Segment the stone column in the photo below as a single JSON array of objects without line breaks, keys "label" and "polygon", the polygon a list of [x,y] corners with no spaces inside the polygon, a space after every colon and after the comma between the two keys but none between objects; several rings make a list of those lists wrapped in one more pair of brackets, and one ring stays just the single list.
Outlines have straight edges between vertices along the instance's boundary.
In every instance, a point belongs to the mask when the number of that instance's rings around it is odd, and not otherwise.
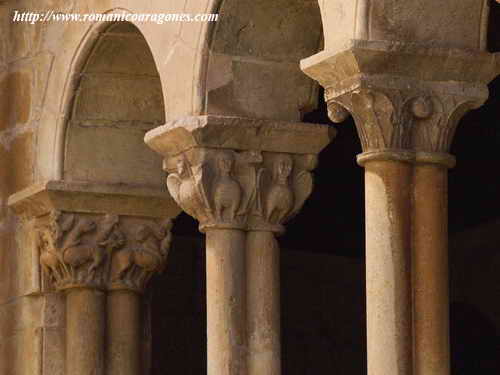
[{"label": "stone column", "polygon": [[365,173],[366,225],[366,288],[367,308],[368,374],[389,374],[412,375],[412,351],[411,268],[411,192],[412,166],[408,162],[391,159],[389,155],[384,155],[379,158],[364,160]]},{"label": "stone column", "polygon": [[167,183],[170,193],[182,208],[200,222],[200,230],[207,234],[207,305],[208,375],[272,375],[280,373],[279,314],[279,251],[273,233],[282,231],[281,223],[297,212],[309,195],[312,188],[311,170],[315,167],[316,155],[333,139],[334,129],[312,124],[292,124],[278,121],[256,120],[232,117],[200,116],[173,122],[148,132],[145,143],[165,157],[164,165],[169,174]]},{"label": "stone column", "polygon": [[43,271],[52,281],[56,289],[66,293],[66,375],[92,374],[105,375],[105,360],[104,355],[106,322],[105,318],[106,300],[105,291],[106,275],[103,266],[106,259],[106,250],[112,249],[120,244],[120,237],[116,227],[119,219],[113,215],[107,215],[98,219],[92,216],[56,211],[52,211],[46,222],[39,227],[39,235],[40,261]]},{"label": "stone column", "polygon": [[247,236],[246,268],[247,272],[247,321],[248,343],[248,375],[262,374],[281,375],[280,296],[280,249],[272,231],[258,230],[250,230]]},{"label": "stone column", "polygon": [[258,170],[258,183],[256,191],[256,201],[249,220],[247,239],[246,267],[247,273],[247,297],[248,371],[249,375],[281,375],[280,312],[280,248],[275,236],[284,232],[283,224],[299,212],[304,202],[312,192],[313,180],[310,171],[315,168],[316,156],[287,153],[275,153],[265,152],[263,156],[262,165]]},{"label": "stone column", "polygon": [[453,157],[433,157],[417,158],[415,167],[414,190],[414,241],[413,264],[414,299],[415,311],[414,320],[415,342],[415,375],[430,375],[450,374],[449,328],[449,291],[447,210],[448,206],[447,197],[447,168],[453,166]]},{"label": "stone column", "polygon": [[[141,295],[151,275],[164,269],[171,242],[171,219],[160,220],[157,215],[174,216],[180,211],[163,193],[160,200],[153,195],[141,190],[127,189],[103,185],[52,181],[45,184],[34,186],[11,197],[8,202],[18,214],[29,220],[34,220],[35,234],[43,277],[43,291],[56,290],[66,295],[66,347],[65,375],[138,375],[144,373],[142,353],[143,338],[142,300]],[[109,213],[101,212],[105,208]]]},{"label": "stone column", "polygon": [[122,228],[128,235],[127,244],[113,253],[109,265],[107,308],[107,338],[106,357],[107,375],[139,375],[143,373],[142,345],[144,328],[143,326],[142,295],[150,278],[156,273],[162,272],[165,266],[172,239],[171,230],[173,222],[169,219],[162,222],[153,220],[123,218],[122,223]]},{"label": "stone column", "polygon": [[[342,122],[350,113],[354,118],[363,149],[357,163],[365,167],[368,371],[368,375],[449,375],[447,225],[447,168],[453,166],[454,160],[448,152],[457,124],[466,112],[481,105],[488,96],[486,84],[493,78],[494,58],[487,54],[472,55],[460,50],[448,51],[390,42],[353,41],[349,50],[336,54],[321,53],[302,62],[303,71],[324,85],[330,118],[335,122]],[[473,72],[468,66],[478,67]]]}]

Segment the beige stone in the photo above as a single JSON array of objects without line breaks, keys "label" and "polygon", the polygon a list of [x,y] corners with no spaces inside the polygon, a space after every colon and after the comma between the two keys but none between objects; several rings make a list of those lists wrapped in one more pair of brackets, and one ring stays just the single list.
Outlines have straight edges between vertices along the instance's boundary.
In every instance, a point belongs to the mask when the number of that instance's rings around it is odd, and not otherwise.
[{"label": "beige stone", "polygon": [[[487,2],[466,2],[457,7],[442,8],[457,16],[462,12],[463,25],[443,23],[438,10],[432,13],[430,5],[417,9],[415,4],[357,1],[358,13],[354,13],[352,41],[342,28],[337,40],[327,37],[339,29],[337,24],[326,24],[326,50],[301,62],[303,71],[324,86],[329,115],[333,122],[342,122],[351,114],[355,121],[363,150],[357,160],[365,169],[368,374],[446,374],[450,372],[448,292],[447,200],[446,169],[455,166],[455,158],[448,154],[459,120],[469,111],[482,105],[488,97],[487,84],[499,73],[498,56],[484,52]],[[340,10],[323,1],[322,8],[325,16],[339,17]],[[421,29],[412,25],[425,17]]]},{"label": "beige stone", "polygon": [[208,374],[247,375],[275,375],[281,372],[279,286],[279,249],[273,234],[283,232],[282,224],[298,213],[312,190],[312,170],[316,165],[317,155],[335,135],[333,129],[320,125],[291,123],[232,117],[203,116],[194,118],[184,118],[148,132],[145,139],[146,143],[165,158],[163,167],[170,173],[166,180],[169,192],[182,209],[200,222],[200,230],[207,233],[207,332]]},{"label": "beige stone", "polygon": [[[10,202],[12,208],[31,228],[31,241],[20,247],[30,259],[32,273],[39,278],[36,292],[46,294],[40,299],[46,303],[44,319],[47,323],[39,333],[43,336],[44,354],[57,352],[65,355],[52,355],[42,360],[44,368],[36,371],[51,371],[68,374],[104,374],[107,368],[110,372],[137,374],[141,371],[142,337],[141,295],[153,273],[160,272],[164,269],[171,242],[171,218],[161,222],[158,218],[178,215],[179,210],[175,204],[168,205],[168,195],[157,194],[157,202],[152,189],[119,187],[112,185],[54,181],[33,186],[11,197]],[[50,293],[55,289],[66,293],[65,312],[65,324],[61,323],[60,300],[50,306]],[[127,322],[127,331],[123,330],[120,318],[124,313],[136,318]],[[123,295],[135,296],[128,304],[121,299]],[[105,350],[107,337],[110,350]],[[106,290],[111,294],[106,302]],[[23,276],[22,281],[30,279]],[[61,345],[67,348],[63,351]]]},{"label": "beige stone", "polygon": [[[0,311],[0,373],[8,375],[145,375],[152,338],[143,296],[151,276],[167,267],[171,236],[162,219],[175,217],[182,209],[198,219],[208,238],[209,370],[211,374],[277,375],[281,372],[279,249],[275,237],[284,231],[284,224],[298,213],[312,190],[312,174],[319,152],[334,138],[334,128],[300,123],[305,113],[316,109],[319,85],[324,86],[330,117],[337,122],[354,117],[364,152],[357,161],[366,168],[369,374],[447,375],[449,371],[448,327],[446,169],[455,165],[455,158],[448,153],[459,119],[488,98],[487,86],[500,72],[499,55],[486,53],[489,8],[494,2],[483,0],[273,0],[146,1],[128,0],[0,0]],[[462,248],[456,296],[477,307],[498,326],[498,312],[486,290],[497,284],[498,259],[477,244]],[[13,10],[71,13],[221,13],[218,23],[134,23],[67,22],[11,23]],[[314,322],[291,311],[293,325],[326,329],[342,347],[325,354],[334,363],[340,356],[350,357],[350,333],[361,329],[335,311],[314,311]],[[314,283],[295,277],[282,288],[287,296],[296,293],[297,306],[320,306],[314,300],[342,300],[352,285],[314,289]],[[319,268],[322,274],[335,274],[346,283],[355,271],[351,266],[333,264],[318,256],[308,269]],[[317,275],[303,275],[301,265],[310,257],[299,257],[292,269],[305,280]],[[314,359],[321,344],[303,349]],[[148,131],[147,142],[159,155],[148,149],[142,140]],[[187,363],[195,351],[181,354]],[[163,296],[174,295],[165,283]],[[349,370],[361,370],[361,364],[355,362]],[[187,316],[182,324],[191,324],[195,319]],[[341,180],[343,173],[331,170]]]},{"label": "beige stone", "polygon": [[466,49],[485,49],[486,28],[489,6],[487,1],[478,1],[474,0],[464,1],[459,4],[452,0],[448,0],[438,3],[431,0],[426,0],[421,2],[384,0],[380,1],[360,0],[342,0],[336,1],[320,0],[325,36],[325,49],[339,52],[351,39],[374,40],[389,40],[409,42],[415,42],[443,47],[454,47]]},{"label": "beige stone", "polygon": [[8,168],[9,180],[9,194],[19,191],[29,186],[33,183],[34,177],[33,165],[34,159],[34,133],[30,132],[26,132],[21,134],[13,139],[10,146],[10,162]]}]

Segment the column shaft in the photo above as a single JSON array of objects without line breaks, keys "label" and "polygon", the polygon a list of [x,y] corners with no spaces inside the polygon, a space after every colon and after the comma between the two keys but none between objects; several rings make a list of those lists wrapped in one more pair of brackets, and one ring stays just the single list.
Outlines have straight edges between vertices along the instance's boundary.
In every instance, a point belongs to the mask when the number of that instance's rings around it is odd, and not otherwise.
[{"label": "column shaft", "polygon": [[105,313],[105,293],[94,289],[76,288],[70,289],[67,293],[66,308],[66,375],[104,375],[104,345]]},{"label": "column shaft", "polygon": [[368,161],[365,165],[366,227],[366,273],[368,375],[412,375],[412,368],[411,251],[411,185],[413,169],[411,164],[397,161]]},{"label": "column shaft", "polygon": [[245,270],[245,234],[242,230],[228,229],[208,229],[206,235],[206,266],[207,288],[207,347],[208,375],[246,375],[246,306],[245,289],[246,285]]},{"label": "column shaft", "polygon": [[274,234],[268,231],[250,231],[247,235],[247,250],[246,259],[247,281],[247,319],[248,349],[248,375],[281,375],[280,317],[280,250]]},{"label": "column shaft", "polygon": [[414,213],[414,251],[413,256],[415,352],[415,375],[448,375],[450,371],[449,334],[449,301],[447,207],[447,168],[434,164],[419,164],[415,166],[414,197],[415,202]]},{"label": "column shaft", "polygon": [[107,375],[141,375],[141,336],[142,332],[141,315],[141,297],[137,292],[126,290],[114,290],[109,292],[108,299],[107,348]]}]

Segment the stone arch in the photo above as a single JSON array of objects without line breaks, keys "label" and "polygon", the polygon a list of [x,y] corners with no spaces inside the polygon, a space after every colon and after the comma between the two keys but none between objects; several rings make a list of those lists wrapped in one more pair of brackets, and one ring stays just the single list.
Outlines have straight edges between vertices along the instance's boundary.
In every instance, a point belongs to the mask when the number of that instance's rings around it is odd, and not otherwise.
[{"label": "stone arch", "polygon": [[[102,22],[67,22],[64,27],[50,26],[46,32],[50,38],[39,38],[42,42],[40,47],[50,58],[49,72],[46,78],[47,85],[44,95],[47,99],[41,111],[40,122],[36,135],[34,181],[38,183],[50,180],[61,180],[63,175],[63,163],[65,127],[71,114],[70,109],[80,71],[101,32],[110,25]],[[178,23],[174,22],[159,24],[152,22],[146,23],[132,22],[141,32],[152,54],[161,79],[166,117],[172,119],[184,116],[202,114],[204,98],[202,72],[206,71],[204,62],[206,35],[210,25],[206,23]],[[144,14],[157,13],[190,13],[194,14],[214,12],[216,0],[211,0],[206,3],[194,3],[184,7],[183,3],[173,0],[154,0],[150,2],[131,2],[120,0],[111,0],[110,2],[95,4],[91,12],[106,14],[111,13]],[[82,14],[89,12],[83,4],[75,4],[69,11]],[[57,44],[51,43],[55,39]]]},{"label": "stone arch", "polygon": [[163,186],[160,158],[144,145],[143,138],[145,132],[164,123],[165,115],[160,77],[152,54],[144,37],[137,27],[130,23],[121,22],[113,24],[98,24],[82,43],[80,57],[73,68],[75,76],[70,82],[63,106],[67,106],[68,116],[66,124],[58,130],[59,173],[63,179],[69,181],[80,181],[143,186],[160,190]]}]

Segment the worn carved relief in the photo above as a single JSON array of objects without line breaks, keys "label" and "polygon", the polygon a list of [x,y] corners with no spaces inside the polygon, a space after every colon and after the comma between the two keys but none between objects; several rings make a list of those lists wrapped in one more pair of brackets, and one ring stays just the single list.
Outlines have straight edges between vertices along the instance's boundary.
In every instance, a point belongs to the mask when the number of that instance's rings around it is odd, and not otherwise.
[{"label": "worn carved relief", "polygon": [[172,240],[171,227],[172,229],[172,221],[170,219],[160,223],[152,222],[148,224],[141,224],[134,228],[132,237],[124,247],[115,252],[112,258],[110,277],[111,281],[110,288],[115,289],[133,289],[138,291],[142,291],[151,277],[156,273],[162,272],[165,266]]},{"label": "worn carved relief", "polygon": [[[104,289],[110,286],[131,288],[140,290],[154,272],[161,271],[165,263],[171,240],[170,230],[171,226],[170,221],[161,225],[155,223],[143,224],[133,228],[122,223],[117,215],[91,215],[53,211],[45,218],[38,229],[38,245],[40,253],[40,262],[43,270],[53,283],[56,289],[60,290],[75,287],[84,287]],[[135,228],[135,236],[130,235]]]},{"label": "worn carved relief", "polygon": [[167,186],[172,196],[186,212],[200,221],[200,228],[213,227],[227,227],[245,229],[249,227],[263,228],[268,224],[273,231],[282,231],[281,224],[296,214],[312,191],[312,177],[310,171],[315,167],[316,157],[309,155],[294,155],[283,153],[271,153],[252,151],[239,152],[231,150],[205,149],[196,149],[176,156],[176,167],[167,178]]},{"label": "worn carved relief", "polygon": [[316,163],[316,157],[311,155],[295,155],[280,153],[265,153],[263,166],[258,170],[259,178],[256,193],[257,198],[251,224],[260,226],[264,223],[272,225],[280,225],[287,221],[297,214],[306,200],[312,192],[313,184],[312,174],[310,172],[314,167]]},{"label": "worn carved relief", "polygon": [[483,100],[473,97],[430,91],[425,92],[417,90],[380,88],[373,89],[361,88],[336,97],[330,97],[330,91],[326,92],[330,118],[335,122],[343,122],[350,112],[354,118],[362,146],[363,151],[398,150],[414,151],[437,152],[443,153],[448,152],[457,124],[465,113],[481,105]]},{"label": "worn carved relief", "polygon": [[207,226],[238,227],[244,227],[255,185],[255,174],[253,163],[261,161],[261,155],[249,152],[237,152],[230,150],[202,149],[196,149],[178,156],[175,170],[171,172],[167,178],[167,186],[172,196],[184,211],[199,220],[201,229]]}]

